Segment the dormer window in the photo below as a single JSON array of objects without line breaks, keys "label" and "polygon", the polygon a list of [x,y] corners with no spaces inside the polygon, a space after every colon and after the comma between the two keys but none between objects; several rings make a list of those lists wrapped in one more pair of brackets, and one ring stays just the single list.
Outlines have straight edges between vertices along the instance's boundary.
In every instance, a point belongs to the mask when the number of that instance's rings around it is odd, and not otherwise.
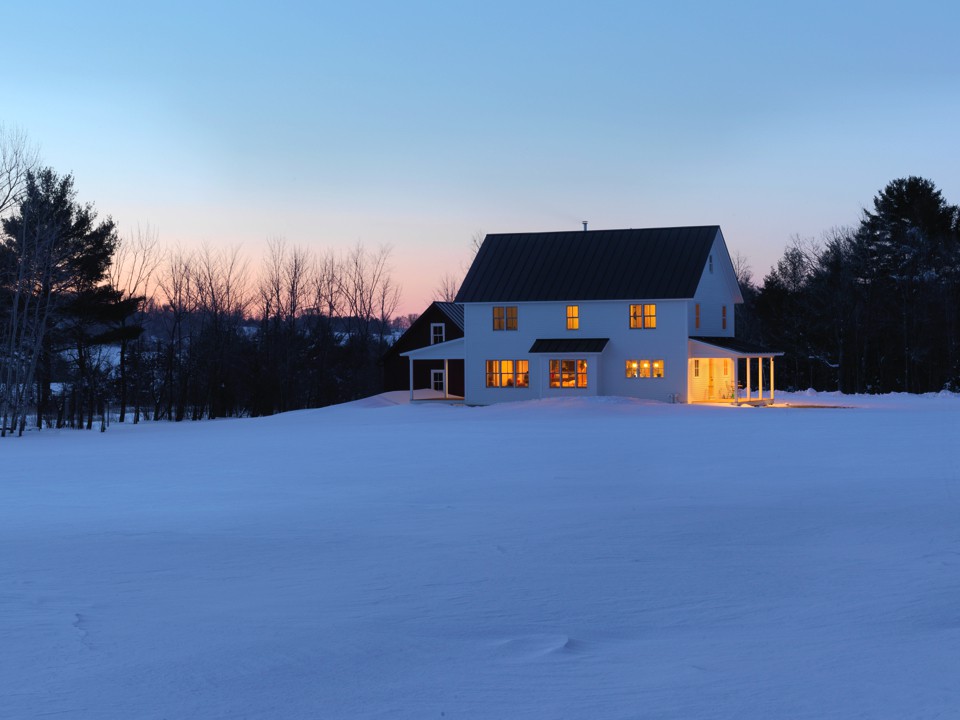
[{"label": "dormer window", "polygon": [[436,344],[445,342],[445,323],[431,323],[431,344]]}]

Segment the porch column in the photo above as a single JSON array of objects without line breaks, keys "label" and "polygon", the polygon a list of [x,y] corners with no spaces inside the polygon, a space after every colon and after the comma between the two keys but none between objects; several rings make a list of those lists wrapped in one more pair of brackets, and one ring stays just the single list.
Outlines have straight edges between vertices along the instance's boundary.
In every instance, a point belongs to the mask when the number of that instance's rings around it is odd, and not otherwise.
[{"label": "porch column", "polygon": [[772,403],[774,400],[774,392],[775,394],[774,385],[774,358],[772,355],[770,358],[770,399]]},{"label": "porch column", "polygon": [[762,357],[757,357],[758,369],[758,400],[761,401],[763,400],[763,396],[762,381],[763,377],[762,366]]},{"label": "porch column", "polygon": [[443,362],[444,364],[444,398],[447,399],[448,397],[448,360],[446,357]]},{"label": "porch column", "polygon": [[738,359],[733,359],[732,362],[734,371],[733,374],[734,396],[734,403],[739,406],[738,371]]},{"label": "porch column", "polygon": [[749,403],[751,399],[751,358],[748,356],[746,359],[746,401]]},{"label": "porch column", "polygon": [[409,398],[412,403],[414,396],[414,370],[413,372],[414,361],[412,357],[408,358],[409,362]]}]

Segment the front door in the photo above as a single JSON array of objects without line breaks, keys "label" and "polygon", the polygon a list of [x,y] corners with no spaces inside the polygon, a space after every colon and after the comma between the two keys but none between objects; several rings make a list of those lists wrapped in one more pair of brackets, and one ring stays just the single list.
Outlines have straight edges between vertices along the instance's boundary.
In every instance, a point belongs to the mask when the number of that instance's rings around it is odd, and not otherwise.
[{"label": "front door", "polygon": [[445,374],[444,370],[431,370],[431,388],[436,391],[441,392],[445,394]]}]

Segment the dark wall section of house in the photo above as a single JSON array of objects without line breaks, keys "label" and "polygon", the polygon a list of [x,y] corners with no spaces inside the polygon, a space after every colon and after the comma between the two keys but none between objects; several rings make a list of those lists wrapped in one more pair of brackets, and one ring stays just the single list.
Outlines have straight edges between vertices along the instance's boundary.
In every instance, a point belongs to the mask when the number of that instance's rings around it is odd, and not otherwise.
[{"label": "dark wall section of house", "polygon": [[[462,306],[457,306],[451,303],[438,303],[434,302],[426,310],[383,356],[384,378],[385,390],[409,390],[409,359],[399,354],[431,345],[431,325],[435,323],[443,323],[445,332],[444,339],[448,341],[463,337],[462,320],[463,315]],[[414,389],[425,389],[430,387],[431,369],[443,370],[443,360],[436,361],[416,361],[414,368]],[[464,364],[462,360],[451,360],[448,364],[448,393],[463,396],[464,392]]]}]

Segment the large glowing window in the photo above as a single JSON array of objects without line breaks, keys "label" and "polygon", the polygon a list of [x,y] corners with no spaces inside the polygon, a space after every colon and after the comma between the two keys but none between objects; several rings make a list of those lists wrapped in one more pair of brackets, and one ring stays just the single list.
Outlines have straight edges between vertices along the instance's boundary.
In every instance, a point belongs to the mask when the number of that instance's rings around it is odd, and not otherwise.
[{"label": "large glowing window", "polygon": [[525,388],[529,386],[529,368],[527,360],[516,360],[516,387],[521,387]]},{"label": "large glowing window", "polygon": [[629,320],[631,329],[656,329],[656,304],[631,304],[629,307],[630,311]]},{"label": "large glowing window", "polygon": [[569,330],[575,330],[579,329],[579,305],[566,305],[566,328]]},{"label": "large glowing window", "polygon": [[549,381],[550,387],[561,388],[587,388],[587,361],[583,359],[569,360],[549,360],[550,377]]},{"label": "large glowing window", "polygon": [[[626,378],[662,378],[664,375],[664,361],[644,359],[635,360],[631,359],[626,361]],[[697,365],[695,360],[695,372],[697,372]]]},{"label": "large glowing window", "polygon": [[486,360],[486,387],[504,388],[529,387],[529,366],[527,360]]}]

